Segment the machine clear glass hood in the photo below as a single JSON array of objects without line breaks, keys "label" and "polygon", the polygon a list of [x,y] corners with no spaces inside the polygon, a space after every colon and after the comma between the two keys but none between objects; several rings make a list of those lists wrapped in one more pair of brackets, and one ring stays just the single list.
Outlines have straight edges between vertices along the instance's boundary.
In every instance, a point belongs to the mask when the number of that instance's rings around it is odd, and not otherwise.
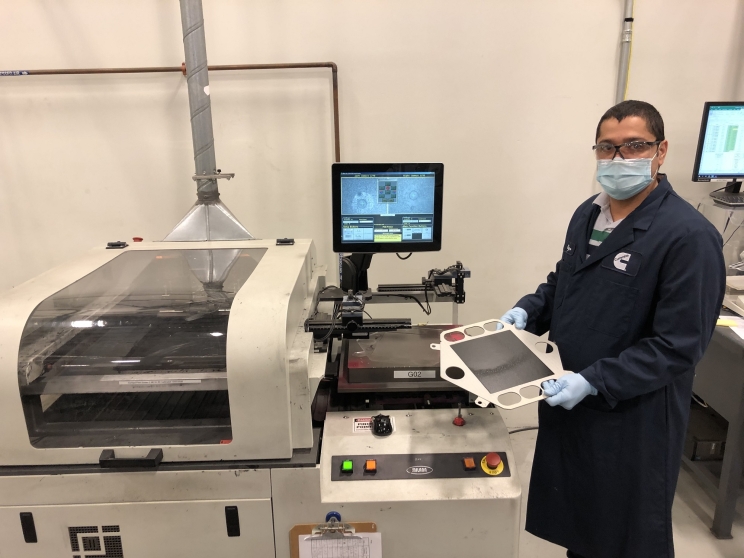
[{"label": "machine clear glass hood", "polygon": [[232,302],[265,253],[266,249],[198,249],[159,250],[128,250],[90,274],[43,301],[30,316],[21,338],[19,362],[19,385],[31,444],[38,448],[48,448],[215,444],[232,440],[226,364],[227,332]]}]

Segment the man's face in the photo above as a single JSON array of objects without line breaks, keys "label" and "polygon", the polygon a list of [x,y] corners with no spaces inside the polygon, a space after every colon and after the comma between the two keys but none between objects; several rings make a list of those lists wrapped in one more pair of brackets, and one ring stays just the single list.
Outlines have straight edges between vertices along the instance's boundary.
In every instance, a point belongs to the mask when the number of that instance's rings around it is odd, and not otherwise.
[{"label": "man's face", "polygon": [[[619,121],[613,117],[602,122],[597,143],[606,143],[614,145],[637,141],[645,141],[652,142],[657,140],[649,130],[644,119],[638,116],[631,116]],[[633,158],[653,158],[658,149],[658,154],[652,162],[652,176],[655,176],[659,168],[664,162],[669,143],[665,140],[658,145],[651,145],[641,152],[623,155],[626,159]],[[616,154],[615,158],[621,158],[620,154]]]}]

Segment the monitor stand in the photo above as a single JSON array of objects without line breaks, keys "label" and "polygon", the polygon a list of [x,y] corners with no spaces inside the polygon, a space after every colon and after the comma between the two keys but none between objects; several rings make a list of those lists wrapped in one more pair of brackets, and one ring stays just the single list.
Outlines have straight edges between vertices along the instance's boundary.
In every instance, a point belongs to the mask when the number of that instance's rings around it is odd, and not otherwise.
[{"label": "monitor stand", "polygon": [[353,253],[343,258],[342,262],[341,285],[341,290],[345,293],[352,291],[353,293],[364,292],[368,291],[368,279],[367,272],[370,266],[373,254],[371,253]]},{"label": "monitor stand", "polygon": [[741,181],[734,180],[732,181],[727,183],[725,187],[724,191],[728,193],[739,193],[742,185]]}]

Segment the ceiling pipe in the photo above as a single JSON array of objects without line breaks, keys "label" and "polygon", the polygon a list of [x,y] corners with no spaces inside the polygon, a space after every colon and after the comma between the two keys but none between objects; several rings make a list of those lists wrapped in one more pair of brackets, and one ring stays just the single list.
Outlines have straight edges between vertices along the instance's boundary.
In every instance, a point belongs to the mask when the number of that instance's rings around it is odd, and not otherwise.
[{"label": "ceiling pipe", "polygon": [[634,0],[625,0],[624,7],[624,16],[621,40],[620,60],[619,64],[618,73],[617,86],[615,98],[615,104],[619,103],[626,99],[630,67],[630,56],[632,44],[632,30],[634,19],[633,15],[634,11]]}]

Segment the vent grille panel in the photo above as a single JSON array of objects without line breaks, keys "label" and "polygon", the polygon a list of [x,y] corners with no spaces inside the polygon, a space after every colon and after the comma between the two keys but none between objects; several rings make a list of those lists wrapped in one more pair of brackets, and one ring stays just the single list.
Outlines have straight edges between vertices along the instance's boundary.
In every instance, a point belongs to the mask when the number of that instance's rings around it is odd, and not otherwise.
[{"label": "vent grille panel", "polygon": [[101,527],[93,526],[68,527],[72,553],[72,558],[124,558],[122,540],[121,535],[102,535],[101,533],[120,533],[120,526],[116,525],[107,525]]}]

